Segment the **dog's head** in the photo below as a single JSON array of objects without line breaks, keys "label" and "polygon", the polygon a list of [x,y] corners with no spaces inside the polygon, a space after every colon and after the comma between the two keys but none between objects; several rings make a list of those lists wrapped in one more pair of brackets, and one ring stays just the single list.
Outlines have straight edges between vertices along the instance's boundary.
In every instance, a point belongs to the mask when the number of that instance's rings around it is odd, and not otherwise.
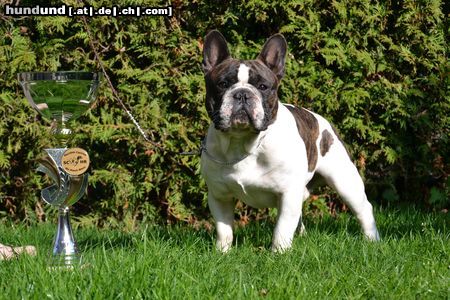
[{"label": "dog's head", "polygon": [[287,45],[284,37],[280,34],[273,35],[266,42],[261,52],[255,60],[242,60],[231,58],[226,40],[219,31],[211,31],[205,36],[203,52],[203,67],[206,83],[206,109],[216,128],[224,132],[233,131],[250,131],[259,132],[267,129],[275,120],[278,107],[278,101],[277,92],[280,81],[284,73],[284,67]]}]

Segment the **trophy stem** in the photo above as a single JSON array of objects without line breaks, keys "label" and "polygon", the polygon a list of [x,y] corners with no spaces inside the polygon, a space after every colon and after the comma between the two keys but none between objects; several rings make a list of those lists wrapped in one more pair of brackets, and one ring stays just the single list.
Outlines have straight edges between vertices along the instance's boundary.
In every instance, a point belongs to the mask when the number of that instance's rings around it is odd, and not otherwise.
[{"label": "trophy stem", "polygon": [[68,206],[63,206],[58,208],[58,225],[57,232],[55,237],[52,255],[52,265],[63,266],[72,266],[79,263],[80,259],[78,250],[73,234],[70,222],[70,216],[69,212],[70,210]]},{"label": "trophy stem", "polygon": [[72,128],[68,127],[66,122],[62,121],[61,123],[55,122],[52,125],[51,132],[52,134],[56,139],[58,143],[58,147],[59,146],[63,148],[66,148],[69,141],[72,137]]}]

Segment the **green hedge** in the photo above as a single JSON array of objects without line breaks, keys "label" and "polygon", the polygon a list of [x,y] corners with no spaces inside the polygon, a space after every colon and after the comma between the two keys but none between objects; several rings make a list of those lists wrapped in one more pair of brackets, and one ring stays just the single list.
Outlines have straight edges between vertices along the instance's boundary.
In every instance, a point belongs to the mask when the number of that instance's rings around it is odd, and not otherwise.
[{"label": "green hedge", "polygon": [[[103,61],[116,89],[152,139],[173,152],[197,149],[209,123],[203,105],[205,92],[201,64],[202,39],[209,29],[218,28],[230,42],[233,54],[243,58],[254,58],[264,41],[270,34],[281,32],[286,36],[289,46],[286,74],[279,92],[282,101],[304,106],[324,115],[338,128],[365,179],[370,200],[376,203],[406,202],[424,204],[435,209],[448,208],[450,195],[449,168],[450,148],[449,15],[444,14],[444,1],[316,1],[310,0],[269,2],[260,0],[238,1],[192,1],[178,0],[172,2],[174,17],[95,17],[88,20]],[[89,194],[74,206],[80,224],[123,224],[133,227],[137,222],[151,220],[196,222],[206,220],[209,216],[205,201],[206,187],[199,175],[199,157],[184,157],[156,149],[145,143],[113,97],[110,88],[103,82],[95,108],[81,118],[76,137],[71,144],[87,148],[92,160]],[[34,171],[36,158],[41,154],[43,148],[52,146],[47,123],[30,109],[17,82],[16,73],[24,71],[95,70],[99,68],[81,19],[64,17],[29,17],[13,18],[5,15],[1,6],[0,40],[0,219],[24,220],[30,222],[45,220],[49,207],[38,201],[39,190],[49,183]],[[166,2],[130,0],[119,5],[166,6]],[[104,6],[112,7],[116,1],[90,1],[94,7]],[[47,1],[20,1],[21,6],[35,4],[48,5]],[[65,5],[78,6],[80,1],[66,0]],[[324,198],[335,200],[333,193]]]}]

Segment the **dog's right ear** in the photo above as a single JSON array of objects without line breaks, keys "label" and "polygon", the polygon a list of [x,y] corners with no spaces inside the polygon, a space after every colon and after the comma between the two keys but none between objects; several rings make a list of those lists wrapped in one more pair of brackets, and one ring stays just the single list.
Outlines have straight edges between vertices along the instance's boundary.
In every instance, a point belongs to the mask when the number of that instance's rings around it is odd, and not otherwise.
[{"label": "dog's right ear", "polygon": [[205,74],[209,72],[213,68],[220,63],[230,57],[230,56],[226,40],[220,32],[216,30],[212,30],[205,36],[203,50],[203,70]]}]

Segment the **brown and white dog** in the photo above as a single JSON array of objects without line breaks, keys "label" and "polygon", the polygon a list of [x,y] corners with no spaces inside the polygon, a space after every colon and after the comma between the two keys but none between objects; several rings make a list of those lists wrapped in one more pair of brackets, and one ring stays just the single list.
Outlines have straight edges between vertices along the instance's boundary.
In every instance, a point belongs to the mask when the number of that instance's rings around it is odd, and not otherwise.
[{"label": "brown and white dog", "polygon": [[208,187],[208,204],[216,223],[218,249],[225,252],[232,246],[235,199],[239,199],[255,208],[277,207],[278,216],[272,239],[272,251],[283,251],[291,247],[292,239],[301,218],[303,201],[309,196],[307,185],[316,173],[320,174],[330,186],[334,187],[344,201],[356,215],[367,238],[371,240],[379,239],[371,205],[367,199],[362,179],[332,127],[324,118],[308,110],[281,103],[276,93],[283,76],[287,45],[283,36],[279,34],[274,35],[268,39],[256,60],[243,60],[235,59],[230,56],[226,40],[219,31],[212,31],[204,38],[203,65],[206,83],[206,108],[212,122],[202,149],[201,164],[201,171]]}]

